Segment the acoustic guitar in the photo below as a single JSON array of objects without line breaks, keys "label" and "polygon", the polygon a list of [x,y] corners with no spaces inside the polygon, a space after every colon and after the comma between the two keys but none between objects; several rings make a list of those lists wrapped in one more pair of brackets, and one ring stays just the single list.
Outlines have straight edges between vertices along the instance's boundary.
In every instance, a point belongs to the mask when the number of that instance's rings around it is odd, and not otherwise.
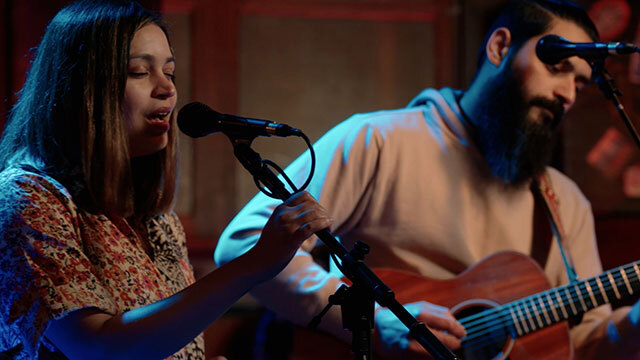
[{"label": "acoustic guitar", "polygon": [[[457,354],[464,360],[510,359],[514,360],[535,359],[572,359],[573,353],[568,331],[567,320],[603,304],[635,294],[640,291],[640,261],[610,270],[591,278],[557,288],[552,288],[539,265],[532,259],[520,253],[508,251],[495,254],[474,265],[453,279],[443,281],[428,279],[414,274],[386,269],[375,269],[376,274],[393,289],[400,304],[423,300],[448,307],[465,328],[468,335],[462,339],[462,348]],[[326,359],[349,359],[353,358],[347,345],[329,336],[304,329],[295,332],[293,350],[294,358],[299,360]]]}]

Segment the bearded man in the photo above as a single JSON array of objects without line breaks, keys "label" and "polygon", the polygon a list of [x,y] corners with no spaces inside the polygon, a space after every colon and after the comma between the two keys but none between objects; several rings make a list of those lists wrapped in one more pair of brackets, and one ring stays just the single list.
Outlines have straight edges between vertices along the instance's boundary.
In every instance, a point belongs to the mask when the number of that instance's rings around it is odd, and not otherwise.
[{"label": "bearded man", "polygon": [[[556,0],[521,0],[510,3],[488,31],[480,53],[477,72],[467,91],[426,89],[403,109],[355,115],[330,130],[314,145],[316,153],[320,154],[315,176],[308,189],[334,218],[333,232],[349,250],[357,240],[370,244],[371,251],[366,259],[367,265],[402,270],[436,279],[451,279],[489,255],[507,250],[531,255],[534,248],[534,214],[537,205],[531,183],[545,177],[557,203],[557,217],[564,232],[563,244],[581,279],[602,273],[595,237],[593,216],[589,203],[572,180],[547,165],[551,157],[554,134],[563,116],[573,105],[579,92],[591,80],[591,68],[585,60],[577,57],[567,58],[552,66],[541,62],[535,52],[537,41],[544,36],[554,34],[573,42],[598,41],[597,30],[582,8],[568,1]],[[341,285],[340,275],[319,266],[312,255],[322,244],[310,239],[279,277],[251,291],[264,305],[296,324],[304,325],[325,306],[328,297]],[[579,323],[571,327],[570,336],[577,359],[631,358],[639,353],[640,333],[636,325],[640,316],[640,304],[614,311],[606,305],[587,312]],[[278,202],[258,193],[236,217],[222,235],[215,255],[216,263],[222,264],[242,254],[256,242],[269,214]],[[376,309],[374,348],[379,356],[389,358],[424,358],[425,353],[387,309]],[[404,305],[431,329],[440,340],[451,349],[459,349],[467,331],[446,308],[424,301]],[[560,249],[554,240],[545,251],[544,273],[553,288],[569,282]],[[334,308],[321,320],[320,329],[346,342],[350,341],[349,334],[343,330],[339,309]],[[289,165],[287,173],[301,184],[309,172],[306,153]],[[539,306],[534,304],[522,327],[537,329],[549,314],[538,312]],[[566,303],[553,311],[570,310]]]}]

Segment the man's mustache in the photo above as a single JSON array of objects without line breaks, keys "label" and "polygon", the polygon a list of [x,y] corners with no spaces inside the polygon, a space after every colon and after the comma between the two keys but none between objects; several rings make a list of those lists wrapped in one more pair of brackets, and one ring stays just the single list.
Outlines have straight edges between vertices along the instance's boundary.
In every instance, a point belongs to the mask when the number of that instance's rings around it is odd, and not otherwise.
[{"label": "man's mustache", "polygon": [[546,109],[550,111],[553,116],[551,124],[544,124],[546,125],[550,125],[551,129],[555,129],[559,125],[563,118],[564,114],[564,109],[563,105],[560,101],[556,100],[550,100],[543,97],[535,97],[528,102],[529,107],[538,106]]}]

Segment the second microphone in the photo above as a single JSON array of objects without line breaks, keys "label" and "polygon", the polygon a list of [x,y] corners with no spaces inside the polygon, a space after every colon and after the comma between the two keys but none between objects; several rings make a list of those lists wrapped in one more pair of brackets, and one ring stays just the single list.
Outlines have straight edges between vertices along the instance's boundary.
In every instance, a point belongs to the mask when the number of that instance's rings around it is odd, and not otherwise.
[{"label": "second microphone", "polygon": [[252,139],[258,136],[278,136],[282,137],[293,136],[299,136],[301,131],[286,124],[282,124],[267,120],[256,119],[227,114],[219,113],[202,103],[198,102],[192,102],[182,107],[178,114],[177,120],[179,129],[188,136],[195,138],[201,137],[218,132],[222,132],[231,137]]}]

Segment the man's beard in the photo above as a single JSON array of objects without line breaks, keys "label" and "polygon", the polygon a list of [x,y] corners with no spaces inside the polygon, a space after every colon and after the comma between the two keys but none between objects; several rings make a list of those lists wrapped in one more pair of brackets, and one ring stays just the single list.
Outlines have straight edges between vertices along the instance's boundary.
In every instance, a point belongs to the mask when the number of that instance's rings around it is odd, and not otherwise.
[{"label": "man's beard", "polygon": [[[540,175],[551,160],[556,138],[555,129],[560,123],[564,112],[562,104],[556,100],[551,100],[541,97],[535,97],[529,100],[525,100],[524,91],[513,74],[508,74],[507,78],[511,79],[497,89],[483,111],[484,116],[477,122],[477,137],[478,145],[488,163],[493,176],[502,179],[505,183],[519,185]],[[527,119],[527,115],[534,105],[549,110],[553,116],[549,116],[545,111],[536,121]]]}]

